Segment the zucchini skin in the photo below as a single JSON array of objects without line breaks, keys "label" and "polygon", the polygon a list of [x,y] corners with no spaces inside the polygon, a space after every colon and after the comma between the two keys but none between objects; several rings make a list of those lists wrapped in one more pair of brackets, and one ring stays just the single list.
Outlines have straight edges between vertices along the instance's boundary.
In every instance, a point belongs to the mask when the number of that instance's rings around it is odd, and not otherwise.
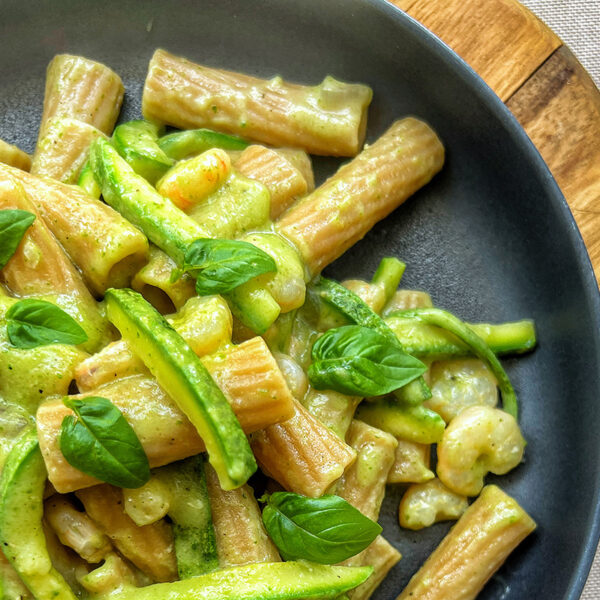
[{"label": "zucchini skin", "polygon": [[382,397],[371,401],[362,402],[358,407],[355,414],[355,418],[404,440],[422,444],[436,443],[441,442],[445,427],[445,423],[441,416],[421,404],[411,404],[392,397]]},{"label": "zucchini skin", "polygon": [[100,187],[96,181],[88,160],[83,166],[78,178],[77,185],[83,189],[89,196],[99,199],[101,195],[101,191]]},{"label": "zucchini skin", "polygon": [[172,159],[177,160],[182,160],[201,153],[212,148],[220,148],[226,150],[244,150],[250,143],[237,136],[217,132],[209,129],[202,128],[200,129],[188,130],[175,132],[161,137],[158,141],[158,145],[165,154]]},{"label": "zucchini skin", "polygon": [[[399,311],[388,316],[385,321],[395,334],[406,351],[415,356],[437,360],[469,356],[474,355],[470,348],[451,333],[438,327],[421,322],[416,319],[403,317]],[[525,353],[534,349],[537,343],[534,323],[531,319],[499,324],[475,323],[467,323],[468,327],[481,337],[495,354],[500,355]]]},{"label": "zucchini skin", "polygon": [[468,346],[473,354],[484,361],[497,379],[503,403],[503,409],[517,420],[518,414],[518,402],[516,394],[508,376],[493,350],[466,324],[451,313],[438,308],[422,308],[404,311],[403,315],[431,325],[437,326],[450,332]]},{"label": "zucchini skin", "polygon": [[204,468],[204,460],[200,454],[187,459],[169,465],[157,470],[154,475],[169,487],[170,493],[170,505],[168,513],[173,522],[173,531],[178,573],[180,580],[214,571],[219,568],[216,540]]},{"label": "zucchini skin", "polygon": [[197,429],[208,450],[210,462],[217,473],[223,489],[233,489],[244,484],[257,468],[255,460],[245,435],[227,400],[195,353],[168,323],[140,294],[129,289],[109,289],[105,296],[108,318],[121,332],[123,339],[128,341],[161,385],[179,406]]},{"label": "zucchini skin", "polygon": [[[163,197],[142,177],[136,174],[130,166],[107,141],[99,139],[92,144],[90,152],[90,164],[96,180],[99,184],[105,201],[141,230],[151,241],[168,255],[179,265],[183,264],[186,250],[193,241],[200,238],[209,238],[213,236],[167,199]],[[233,313],[247,326],[257,333],[264,333],[279,315],[279,306],[265,288],[252,281],[238,288],[227,296]]]},{"label": "zucchini skin", "polygon": [[[333,307],[346,318],[360,326],[371,328],[383,335],[393,344],[400,345],[406,350],[399,341],[395,334],[384,320],[376,313],[358,296],[337,282],[322,277],[314,287],[321,300]],[[431,392],[422,376],[393,392],[401,401],[414,405],[423,402],[431,397]]]},{"label": "zucchini skin", "polygon": [[228,568],[211,573],[180,581],[130,589],[110,596],[114,600],[197,600],[271,600],[320,599],[335,598],[365,581],[372,573],[372,567],[348,567],[320,565],[303,561],[290,561],[273,563],[256,563]]},{"label": "zucchini skin", "polygon": [[169,200],[162,197],[143,177],[139,176],[107,141],[100,139],[92,144],[90,152],[90,164],[95,177],[101,188],[104,200],[128,220],[141,229],[152,242],[175,260],[178,264],[182,264],[186,248],[197,238],[212,237],[199,225],[178,208]]},{"label": "zucchini skin", "polygon": [[31,429],[23,434],[10,453],[0,478],[0,541],[3,552],[36,599],[41,600],[75,600],[75,596],[63,577],[53,568],[47,548],[42,526],[43,506],[43,495],[47,474],[39,446],[35,429]]},{"label": "zucchini skin", "polygon": [[126,160],[136,173],[143,177],[152,184],[156,183],[175,163],[173,159],[167,156],[157,143],[159,131],[158,126],[145,120],[128,121],[118,126],[114,129],[112,141],[115,148],[122,157]]}]

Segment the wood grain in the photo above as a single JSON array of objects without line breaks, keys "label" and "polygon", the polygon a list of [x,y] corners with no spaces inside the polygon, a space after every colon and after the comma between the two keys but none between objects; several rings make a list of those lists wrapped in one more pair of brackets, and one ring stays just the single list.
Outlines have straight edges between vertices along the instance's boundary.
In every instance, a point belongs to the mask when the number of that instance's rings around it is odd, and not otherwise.
[{"label": "wood grain", "polygon": [[425,25],[469,63],[502,99],[520,122],[550,168],[572,211],[588,250],[598,282],[600,279],[600,92],[569,49],[563,46],[559,38],[516,0],[393,0],[394,4]]},{"label": "wood grain", "polygon": [[431,30],[472,66],[504,102],[511,97],[528,78],[561,44],[560,39],[527,9],[514,0],[394,0],[393,3]]},{"label": "wood grain", "polygon": [[551,170],[566,198],[582,234],[595,269],[596,276],[600,281],[600,93],[586,72],[568,48],[563,47],[552,55],[508,101],[507,105],[520,122],[538,149]]}]

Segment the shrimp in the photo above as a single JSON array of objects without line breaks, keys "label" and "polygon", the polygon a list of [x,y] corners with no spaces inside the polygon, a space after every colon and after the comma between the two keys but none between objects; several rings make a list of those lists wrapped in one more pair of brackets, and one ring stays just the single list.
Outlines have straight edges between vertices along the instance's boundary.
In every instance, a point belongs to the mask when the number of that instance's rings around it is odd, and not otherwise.
[{"label": "shrimp", "polygon": [[439,414],[448,423],[466,407],[474,405],[481,405],[496,406],[498,399],[497,380],[485,363],[477,358],[436,361],[431,368],[431,387],[432,397],[426,401],[425,405]]},{"label": "shrimp", "polygon": [[454,492],[468,496],[477,496],[483,487],[485,475],[490,472],[500,475],[507,473],[520,463],[524,452],[525,442],[517,422],[512,416],[502,410],[486,406],[473,406],[463,410],[458,416],[454,418],[444,432],[443,437],[437,448],[438,457],[437,474],[441,481]]},{"label": "shrimp", "polygon": [[399,507],[399,521],[401,526],[408,529],[417,530],[430,526],[440,521],[457,519],[468,509],[468,502],[466,496],[456,494],[443,485],[438,478],[423,483],[411,485],[405,493]]}]

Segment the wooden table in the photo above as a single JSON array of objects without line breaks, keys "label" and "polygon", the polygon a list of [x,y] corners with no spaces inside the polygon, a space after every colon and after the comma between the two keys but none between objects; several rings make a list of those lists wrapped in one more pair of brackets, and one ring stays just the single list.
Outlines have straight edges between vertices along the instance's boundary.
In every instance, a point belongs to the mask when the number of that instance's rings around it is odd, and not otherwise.
[{"label": "wooden table", "polygon": [[598,282],[600,279],[600,93],[589,76],[571,52],[552,31],[516,0],[390,0],[433,32],[470,64],[505,103],[522,125],[551,170],[569,205],[586,244]]}]

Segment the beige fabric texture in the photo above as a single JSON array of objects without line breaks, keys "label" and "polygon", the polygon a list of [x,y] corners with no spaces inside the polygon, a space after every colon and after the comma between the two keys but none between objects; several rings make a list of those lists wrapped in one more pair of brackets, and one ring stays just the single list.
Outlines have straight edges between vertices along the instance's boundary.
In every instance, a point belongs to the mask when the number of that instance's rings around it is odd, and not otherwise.
[{"label": "beige fabric texture", "polygon": [[[573,52],[591,76],[596,85],[600,87],[600,0],[521,0],[521,2],[531,10],[553,30]],[[581,596],[581,600],[600,600],[600,548],[596,555],[588,580]]]},{"label": "beige fabric texture", "polygon": [[[600,87],[600,0],[521,0],[521,2],[531,10],[553,30],[574,53],[593,79],[598,87]],[[594,596],[594,600],[600,599],[600,593]]]}]

